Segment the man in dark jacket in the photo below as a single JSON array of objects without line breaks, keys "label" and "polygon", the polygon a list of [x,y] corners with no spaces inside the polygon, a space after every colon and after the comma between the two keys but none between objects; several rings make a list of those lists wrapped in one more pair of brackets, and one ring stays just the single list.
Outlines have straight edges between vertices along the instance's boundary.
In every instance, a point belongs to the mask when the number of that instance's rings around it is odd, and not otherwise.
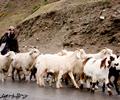
[{"label": "man in dark jacket", "polygon": [[19,53],[19,50],[17,38],[15,32],[15,28],[12,26],[11,25],[6,33],[5,31],[5,34],[1,37],[0,41],[0,45],[1,47],[4,43],[4,47],[5,48],[1,49],[1,54],[4,55],[5,54],[9,51],[13,51],[17,53],[18,51]]}]

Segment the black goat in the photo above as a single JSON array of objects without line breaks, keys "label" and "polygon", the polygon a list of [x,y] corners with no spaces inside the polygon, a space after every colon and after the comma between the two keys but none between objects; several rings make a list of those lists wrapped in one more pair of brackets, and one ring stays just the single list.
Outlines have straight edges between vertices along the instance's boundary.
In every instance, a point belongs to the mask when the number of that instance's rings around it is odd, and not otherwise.
[{"label": "black goat", "polygon": [[[120,70],[117,70],[116,67],[112,67],[109,69],[109,73],[108,77],[110,81],[111,77],[114,77],[114,81],[109,83],[112,83],[109,85],[114,86],[115,86],[116,91],[119,96],[120,94],[120,92],[119,87],[117,82],[118,82],[120,74],[119,75],[120,71]],[[105,92],[105,83],[103,83],[102,91]]]}]

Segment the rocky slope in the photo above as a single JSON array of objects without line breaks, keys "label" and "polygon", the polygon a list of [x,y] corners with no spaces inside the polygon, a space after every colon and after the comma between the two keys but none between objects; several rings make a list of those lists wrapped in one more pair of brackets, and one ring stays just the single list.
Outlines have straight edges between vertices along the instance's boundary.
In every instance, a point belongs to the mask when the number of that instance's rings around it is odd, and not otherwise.
[{"label": "rocky slope", "polygon": [[119,53],[120,39],[120,1],[118,0],[68,0],[60,0],[60,1],[53,3],[47,5],[39,9],[34,13],[23,20],[17,27],[19,34],[20,47],[22,51],[24,46],[25,47],[38,46],[42,53],[43,52],[56,52],[64,48],[70,49],[71,50],[77,48],[84,48],[86,51],[91,52],[95,52],[103,48],[104,47],[108,47]]}]

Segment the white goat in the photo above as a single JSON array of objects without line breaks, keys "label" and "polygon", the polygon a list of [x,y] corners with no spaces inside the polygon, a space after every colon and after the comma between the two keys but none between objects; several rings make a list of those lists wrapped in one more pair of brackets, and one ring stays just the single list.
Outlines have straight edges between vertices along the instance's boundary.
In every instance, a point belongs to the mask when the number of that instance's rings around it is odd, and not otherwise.
[{"label": "white goat", "polygon": [[[9,51],[8,53],[4,55],[0,55],[0,71],[2,75],[2,79],[3,83],[4,81],[7,76],[8,75],[5,75],[6,72],[8,72],[8,70],[10,66],[10,65],[13,60],[15,56],[15,53],[13,51]],[[7,74],[8,74],[9,73],[7,73]]]},{"label": "white goat", "polygon": [[47,55],[40,55],[37,59],[36,65],[37,71],[37,77],[36,75],[37,80],[37,84],[41,85],[40,86],[44,85],[42,86],[46,85],[44,83],[43,75],[44,77],[45,72],[53,72],[53,73],[57,72],[58,74],[58,79],[56,85],[57,88],[63,87],[62,86],[60,82],[60,80],[65,73],[68,73],[73,82],[74,86],[77,88],[79,88],[74,79],[74,77],[72,71],[74,67],[74,66],[77,62],[79,59],[83,59],[80,57],[82,57],[81,55],[81,51],[76,50],[72,55],[65,56],[51,55],[45,56]]},{"label": "white goat", "polygon": [[[87,56],[84,50],[83,49],[79,49],[81,50],[81,53],[82,59],[78,60],[78,61],[74,66],[73,71],[72,69],[73,74],[78,76],[79,79],[80,77],[83,72],[83,62],[86,57],[87,59]],[[63,50],[58,54],[67,55],[71,55],[75,52],[73,51],[68,51],[64,49],[65,50]]]},{"label": "white goat", "polygon": [[[103,49],[99,52],[95,54],[86,54],[86,53],[83,49],[83,52],[86,58],[93,58],[97,60],[98,59],[103,59],[109,56],[114,56],[116,60],[116,55],[114,55],[112,50],[108,48],[104,47],[106,48]],[[81,88],[83,88],[83,86],[84,80],[86,80],[87,86],[88,89],[90,87],[90,83],[89,80],[84,79],[85,78],[85,74],[83,73],[82,73],[80,78]],[[83,63],[86,63],[86,61],[84,62],[83,60]],[[97,85],[96,88],[98,88]],[[84,67],[84,64],[83,65]]]},{"label": "white goat", "polygon": [[35,60],[40,54],[40,51],[39,50],[34,48],[35,49],[30,50],[30,52],[22,53],[17,53],[14,59],[13,58],[13,62],[11,64],[9,71],[9,76],[11,76],[13,68],[17,69],[18,71],[21,67],[22,68],[22,72],[23,71],[25,75],[28,75],[27,70],[29,70],[29,67],[30,69]]},{"label": "white goat", "polygon": [[111,56],[107,56],[109,57],[99,59],[91,58],[87,59],[87,61],[84,67],[84,73],[88,76],[92,78],[92,84],[93,82],[92,90],[94,93],[94,88],[97,81],[101,80],[105,80],[105,84],[107,85],[107,89],[110,96],[112,94],[111,90],[108,85],[109,81],[108,77],[109,71],[110,66],[111,68],[111,63],[116,59]]},{"label": "white goat", "polygon": [[[90,58],[91,57],[95,59],[99,59],[104,58],[111,55],[113,56],[112,51],[112,50],[108,48],[106,48],[102,49],[99,53],[95,54],[86,54],[84,50],[82,49],[81,48],[83,57],[82,58],[84,59],[79,60],[78,63],[77,62],[73,70],[73,74],[75,74],[79,76],[80,75],[81,90],[83,88],[83,84],[85,79],[84,80],[85,77],[83,76],[85,76],[83,71],[84,63],[83,65],[85,58]],[[74,52],[71,51],[63,50],[62,49],[61,54],[66,55],[70,55]],[[89,84],[89,80],[87,80],[87,87],[91,86]]]},{"label": "white goat", "polygon": [[99,59],[104,58],[113,54],[113,51],[112,50],[108,48],[106,48],[102,49],[99,53],[93,54],[87,54],[88,59],[90,57],[96,58],[94,59]]}]

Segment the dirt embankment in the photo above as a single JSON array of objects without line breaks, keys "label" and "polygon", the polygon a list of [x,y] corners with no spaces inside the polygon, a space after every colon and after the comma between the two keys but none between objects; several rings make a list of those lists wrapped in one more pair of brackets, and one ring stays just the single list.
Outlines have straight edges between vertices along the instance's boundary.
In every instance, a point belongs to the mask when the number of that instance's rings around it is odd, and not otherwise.
[{"label": "dirt embankment", "polygon": [[[54,5],[53,3],[51,7],[51,10],[46,10],[41,12],[41,10],[37,11],[37,15],[33,17],[31,16],[19,25],[17,26],[19,34],[19,39],[21,50],[25,45],[30,46],[37,46],[40,48],[41,52],[56,52],[62,49],[63,48],[73,49],[78,48],[83,48],[87,51],[92,52],[94,52],[103,48],[104,47],[108,47],[119,53],[120,52],[119,48],[120,44],[120,1],[118,0],[104,0],[96,2],[85,2],[81,3],[77,0],[69,2],[64,0],[66,2],[58,2]],[[48,5],[49,8],[51,6],[49,5]],[[47,7],[46,8],[43,9],[47,9]]]}]

